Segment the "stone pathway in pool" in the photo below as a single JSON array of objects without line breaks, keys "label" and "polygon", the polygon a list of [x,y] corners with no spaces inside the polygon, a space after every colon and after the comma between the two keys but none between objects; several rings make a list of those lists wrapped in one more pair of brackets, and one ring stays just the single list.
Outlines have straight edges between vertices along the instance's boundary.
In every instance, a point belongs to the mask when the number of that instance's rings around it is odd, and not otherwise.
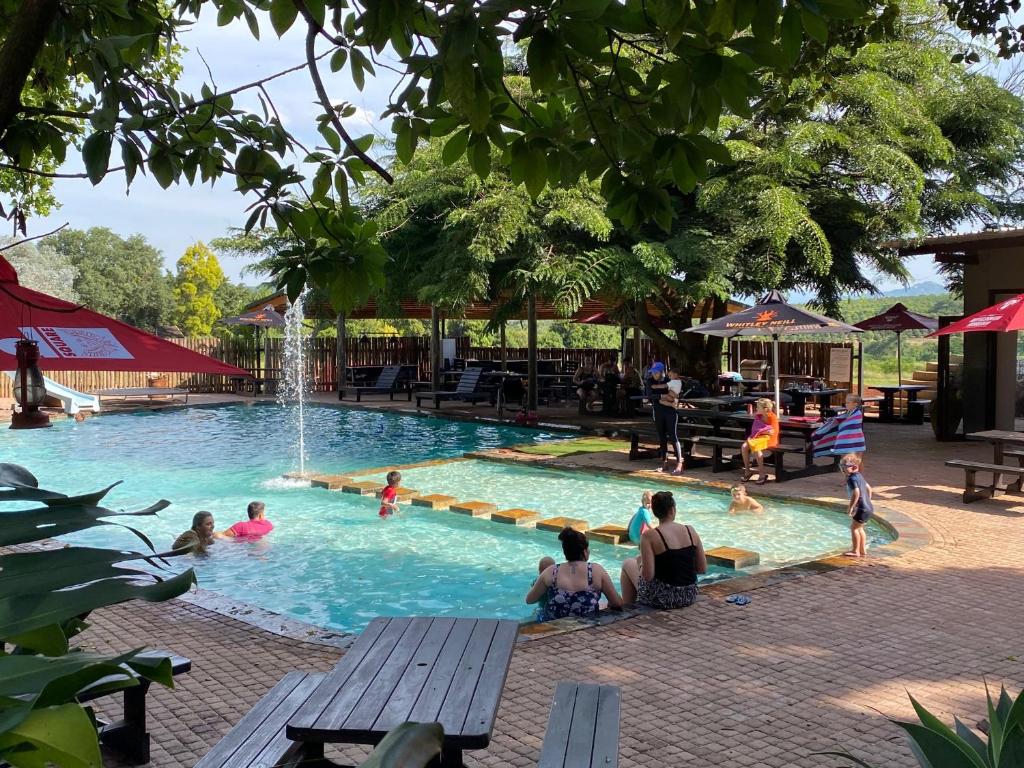
[{"label": "stone pathway in pool", "polygon": [[[713,765],[719,768],[758,766],[837,766],[839,762],[812,753],[844,747],[877,766],[916,766],[899,730],[886,717],[913,718],[907,691],[949,723],[955,713],[972,725],[984,716],[984,683],[1005,684],[1014,693],[1024,685],[1024,612],[1019,609],[1020,585],[1024,576],[1024,504],[1019,496],[962,505],[960,479],[942,465],[949,456],[986,460],[987,445],[934,443],[927,427],[868,424],[866,474],[884,506],[915,520],[922,528],[881,556],[835,568],[839,562],[743,590],[753,601],[742,607],[725,601],[733,581],[711,586],[695,606],[676,612],[651,612],[584,631],[547,636],[517,646],[489,750],[466,753],[468,766],[528,766],[536,764],[551,696],[558,680],[571,679],[613,684],[622,687],[621,766]],[[338,649],[287,639],[180,601],[167,605],[131,604],[95,613],[83,641],[99,649],[122,649],[126,639],[190,656],[195,666],[173,689],[150,694],[154,766],[192,766],[286,671],[329,669],[343,653]],[[806,499],[841,500],[843,489],[839,475],[823,475],[774,486],[772,492]],[[333,755],[352,762],[365,754],[364,748],[350,748]],[[585,455],[562,459],[579,466],[599,460]],[[696,470],[695,479],[712,480],[709,470]],[[621,461],[604,455],[602,465]]]}]

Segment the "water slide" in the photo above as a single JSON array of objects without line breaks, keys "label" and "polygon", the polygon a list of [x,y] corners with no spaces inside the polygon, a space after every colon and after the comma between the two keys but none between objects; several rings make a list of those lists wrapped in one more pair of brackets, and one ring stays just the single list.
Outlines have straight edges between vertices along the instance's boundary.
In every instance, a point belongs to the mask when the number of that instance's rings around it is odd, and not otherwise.
[{"label": "water slide", "polygon": [[[45,376],[43,378],[47,395],[60,400],[66,413],[72,416],[83,408],[91,409],[94,413],[100,411],[100,401],[98,396],[83,393],[65,386]],[[16,373],[7,370],[6,374],[13,380]]]}]

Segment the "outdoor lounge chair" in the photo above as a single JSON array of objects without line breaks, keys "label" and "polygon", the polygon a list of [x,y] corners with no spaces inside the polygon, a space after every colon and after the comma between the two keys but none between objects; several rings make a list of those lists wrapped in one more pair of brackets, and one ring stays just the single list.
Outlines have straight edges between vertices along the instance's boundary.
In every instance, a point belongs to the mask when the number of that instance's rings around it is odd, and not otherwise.
[{"label": "outdoor lounge chair", "polygon": [[457,400],[474,404],[481,401],[490,401],[491,393],[480,390],[482,369],[478,368],[466,368],[460,378],[456,390],[452,391],[421,391],[416,393],[416,400],[417,408],[421,407],[422,399],[433,399],[435,409],[439,408],[441,400]]},{"label": "outdoor lounge chair", "polygon": [[402,370],[402,365],[385,366],[381,371],[375,384],[368,386],[356,386],[339,389],[339,400],[343,399],[346,392],[355,391],[356,399],[359,403],[363,394],[388,394],[390,400],[394,400],[395,394],[405,392],[410,402],[412,398],[412,388],[407,384],[403,387],[399,381]]}]

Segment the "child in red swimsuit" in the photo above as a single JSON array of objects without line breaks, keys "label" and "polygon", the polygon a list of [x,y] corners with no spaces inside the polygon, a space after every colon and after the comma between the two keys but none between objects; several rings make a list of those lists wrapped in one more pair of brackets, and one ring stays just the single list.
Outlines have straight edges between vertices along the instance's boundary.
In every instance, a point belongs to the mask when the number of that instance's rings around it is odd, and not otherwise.
[{"label": "child in red swimsuit", "polygon": [[387,485],[383,490],[381,494],[381,504],[378,515],[382,518],[387,518],[398,512],[397,490],[401,481],[401,474],[397,471],[390,471],[386,478]]}]

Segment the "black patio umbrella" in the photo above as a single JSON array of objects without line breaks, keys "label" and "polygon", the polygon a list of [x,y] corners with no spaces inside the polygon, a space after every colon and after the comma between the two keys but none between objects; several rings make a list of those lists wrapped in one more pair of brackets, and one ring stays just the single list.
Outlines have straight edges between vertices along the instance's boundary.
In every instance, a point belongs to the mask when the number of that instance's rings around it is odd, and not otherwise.
[{"label": "black patio umbrella", "polygon": [[773,343],[773,367],[775,396],[777,407],[781,402],[781,390],[779,374],[779,353],[778,340],[780,335],[823,333],[861,333],[860,329],[850,325],[786,303],[781,294],[775,289],[754,306],[688,329],[688,332],[731,338],[738,336],[771,336]]},{"label": "black patio umbrella", "polygon": [[857,327],[865,331],[876,331],[887,330],[894,331],[897,336],[897,343],[898,385],[902,385],[901,336],[903,331],[912,330],[934,330],[938,328],[938,320],[933,318],[910,311],[901,303],[897,303],[883,313],[856,323]]},{"label": "black patio umbrella", "polygon": [[286,323],[284,317],[274,310],[273,306],[267,305],[263,309],[250,311],[237,316],[221,318],[219,324],[235,326],[244,325],[255,327],[256,367],[254,374],[258,379],[261,369],[260,348],[260,331],[264,328],[283,328]]}]

